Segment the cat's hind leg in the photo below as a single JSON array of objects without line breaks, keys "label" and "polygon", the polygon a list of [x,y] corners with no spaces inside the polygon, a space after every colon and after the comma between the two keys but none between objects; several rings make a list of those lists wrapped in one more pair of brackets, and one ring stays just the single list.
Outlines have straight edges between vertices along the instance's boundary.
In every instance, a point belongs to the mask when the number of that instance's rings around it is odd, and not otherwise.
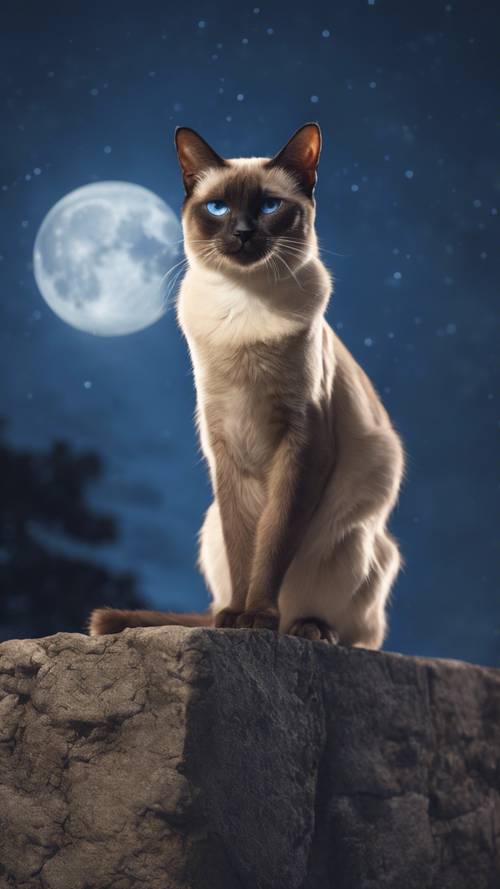
[{"label": "cat's hind leg", "polygon": [[386,630],[385,605],[400,563],[398,548],[388,533],[366,525],[361,525],[354,528],[321,558],[316,552],[314,556],[299,552],[286,575],[280,593],[280,631],[312,639],[332,639],[344,645],[353,645],[376,649],[381,646]]},{"label": "cat's hind leg", "polygon": [[321,641],[333,644],[338,643],[338,635],[327,623],[314,617],[307,617],[296,620],[288,630],[288,635],[304,638],[310,641]]},{"label": "cat's hind leg", "polygon": [[216,500],[207,509],[204,521],[199,533],[199,552],[197,564],[204,578],[213,600],[211,609],[214,614],[229,606],[231,599],[231,580],[219,509]]},{"label": "cat's hind leg", "polygon": [[[373,536],[373,530],[360,526],[353,529],[340,541],[335,544],[326,542],[323,553],[302,546],[290,566],[284,579],[279,595],[280,631],[289,634],[309,637],[318,635],[307,626],[301,630],[302,625],[316,622],[319,627],[328,627],[332,635],[339,632],[338,624],[349,605],[356,591],[368,574]],[[326,638],[324,631],[319,638]]]},{"label": "cat's hind leg", "polygon": [[369,573],[357,590],[353,598],[351,606],[346,612],[341,622],[340,633],[343,644],[377,650],[381,647],[387,633],[387,603],[392,586],[401,566],[402,561],[397,544],[392,536],[385,530],[377,533],[374,542],[374,552]]}]

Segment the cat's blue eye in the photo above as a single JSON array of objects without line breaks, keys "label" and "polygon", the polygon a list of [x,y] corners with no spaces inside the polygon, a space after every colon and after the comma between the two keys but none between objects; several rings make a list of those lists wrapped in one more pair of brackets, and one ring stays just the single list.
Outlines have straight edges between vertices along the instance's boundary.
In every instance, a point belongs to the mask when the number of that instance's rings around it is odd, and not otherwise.
[{"label": "cat's blue eye", "polygon": [[213,215],[218,216],[222,216],[226,214],[229,210],[228,206],[225,202],[218,200],[220,201],[211,201],[207,202],[206,206],[209,212]]},{"label": "cat's blue eye", "polygon": [[269,197],[263,200],[260,209],[262,213],[266,214],[270,214],[275,212],[283,204],[281,199]]}]

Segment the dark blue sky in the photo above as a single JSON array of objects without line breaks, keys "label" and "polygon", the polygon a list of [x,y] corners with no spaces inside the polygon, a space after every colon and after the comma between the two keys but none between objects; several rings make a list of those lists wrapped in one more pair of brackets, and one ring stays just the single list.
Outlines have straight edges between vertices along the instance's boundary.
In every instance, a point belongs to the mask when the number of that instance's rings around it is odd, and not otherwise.
[{"label": "dark blue sky", "polygon": [[406,444],[408,475],[391,526],[400,542],[407,563],[394,591],[388,650],[500,663],[500,605],[496,517],[498,497],[494,458],[497,427],[495,303],[499,277],[498,246],[500,201],[497,21],[493,4],[456,2],[356,2],[291,4],[186,3],[22,4],[4,13],[0,52],[2,126],[0,180],[0,413],[7,418],[11,443],[43,449],[56,437],[99,451],[106,463],[105,481],[94,490],[93,501],[120,518],[120,541],[94,556],[138,574],[139,587],[156,607],[203,608],[208,598],[195,566],[196,534],[211,496],[195,438],[193,382],[186,349],[171,311],[152,328],[127,337],[102,339],[71,329],[49,311],[36,289],[31,264],[33,241],[43,217],[57,200],[76,187],[98,180],[121,179],[151,188],[179,213],[183,193],[172,140],[177,123],[196,128],[225,156],[272,155],[302,122],[318,119],[325,136],[317,190],[319,236],[337,283],[328,318],[376,384]]}]

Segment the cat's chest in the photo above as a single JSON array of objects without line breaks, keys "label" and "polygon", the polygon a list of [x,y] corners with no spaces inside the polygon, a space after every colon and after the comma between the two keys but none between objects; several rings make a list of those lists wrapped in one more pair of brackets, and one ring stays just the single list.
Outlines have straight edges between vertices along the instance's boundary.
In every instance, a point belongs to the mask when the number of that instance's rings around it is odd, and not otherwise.
[{"label": "cat's chest", "polygon": [[256,474],[265,469],[271,459],[279,437],[279,432],[272,406],[268,399],[259,399],[255,394],[251,394],[235,386],[229,390],[222,401],[218,406],[220,423],[228,449],[242,470]]},{"label": "cat's chest", "polygon": [[225,374],[222,366],[207,383],[204,394],[204,411],[209,428],[214,436],[222,436],[228,451],[242,471],[259,476],[269,465],[283,432],[286,415],[286,396],[276,390],[271,371],[265,358],[253,360],[241,359],[237,367],[230,370],[227,366]]},{"label": "cat's chest", "polygon": [[279,440],[279,427],[272,404],[266,399],[259,399],[255,393],[251,393],[237,386],[230,386],[223,395],[210,401],[206,406],[206,415],[209,428],[215,438],[222,438],[226,450],[242,473],[259,477],[264,474],[271,461]]}]

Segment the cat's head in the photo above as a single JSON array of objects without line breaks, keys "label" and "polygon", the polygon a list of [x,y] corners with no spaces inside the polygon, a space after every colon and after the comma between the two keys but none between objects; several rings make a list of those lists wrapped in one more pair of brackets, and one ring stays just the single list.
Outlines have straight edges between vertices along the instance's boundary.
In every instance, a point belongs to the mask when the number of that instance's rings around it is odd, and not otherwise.
[{"label": "cat's head", "polygon": [[316,244],[314,228],[315,211],[314,190],[317,176],[316,172],[321,148],[321,133],[318,123],[308,123],[297,130],[281,150],[271,158],[254,157],[225,159],[215,152],[199,134],[187,127],[176,127],[175,144],[182,172],[185,191],[182,218],[186,254],[190,260],[216,270],[241,274],[260,268],[285,271],[287,266],[292,270],[303,264]]}]

